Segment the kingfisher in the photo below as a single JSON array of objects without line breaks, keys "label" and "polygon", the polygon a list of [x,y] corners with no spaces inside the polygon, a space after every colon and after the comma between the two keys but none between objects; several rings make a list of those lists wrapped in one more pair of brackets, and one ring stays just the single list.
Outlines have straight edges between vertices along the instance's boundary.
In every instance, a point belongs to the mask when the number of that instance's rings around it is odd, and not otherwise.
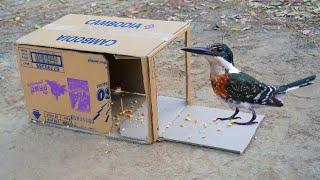
[{"label": "kingfisher", "polygon": [[[241,71],[234,66],[233,53],[227,45],[222,43],[216,43],[203,47],[187,47],[180,50],[201,55],[204,55],[209,63],[210,69],[210,78],[212,87],[215,94],[224,102],[228,104],[232,108],[236,110],[230,117],[222,118],[216,118],[219,120],[234,120],[233,124],[244,125],[251,125],[257,123],[255,109],[262,107],[283,107],[283,102],[282,97],[289,91],[306,86],[311,85],[313,80],[316,78],[316,75],[311,75],[305,78],[283,85],[276,86],[265,83],[258,80],[246,73]],[[246,122],[235,122],[234,119],[241,119],[241,117],[236,117],[240,109],[246,109],[252,112],[252,118]]]}]

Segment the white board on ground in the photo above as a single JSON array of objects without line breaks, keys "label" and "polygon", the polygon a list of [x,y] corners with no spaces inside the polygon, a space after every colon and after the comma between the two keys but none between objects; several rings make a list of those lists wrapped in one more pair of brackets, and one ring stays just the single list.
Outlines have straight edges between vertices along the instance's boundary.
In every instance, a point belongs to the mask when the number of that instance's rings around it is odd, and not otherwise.
[{"label": "white board on ground", "polygon": [[[179,142],[197,145],[229,151],[237,153],[243,153],[253,138],[257,129],[265,116],[258,115],[256,121],[259,123],[252,125],[235,125],[237,124],[230,125],[230,121],[216,121],[215,119],[219,117],[228,117],[234,113],[233,111],[199,106],[185,106],[184,109],[170,122],[167,118],[164,122],[161,118],[160,114],[166,114],[160,106],[167,104],[177,104],[180,108],[181,104],[181,99],[165,97],[167,98],[158,98],[159,116],[160,137],[166,140]],[[248,113],[239,112],[239,116],[243,119],[235,121],[245,122],[251,119],[252,115]]]}]

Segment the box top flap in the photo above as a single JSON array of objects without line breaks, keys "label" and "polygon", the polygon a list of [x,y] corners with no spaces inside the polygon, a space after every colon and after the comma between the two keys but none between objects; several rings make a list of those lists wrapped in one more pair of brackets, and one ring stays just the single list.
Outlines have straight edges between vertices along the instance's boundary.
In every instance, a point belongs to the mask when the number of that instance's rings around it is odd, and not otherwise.
[{"label": "box top flap", "polygon": [[136,19],[112,17],[101,16],[79,15],[71,14],[63,17],[54,22],[43,27],[21,38],[16,41],[17,44],[24,44],[42,46],[76,50],[124,55],[138,57],[146,57],[155,50],[158,46],[175,38],[175,36],[180,30],[189,26],[189,22],[162,21],[158,20]]}]

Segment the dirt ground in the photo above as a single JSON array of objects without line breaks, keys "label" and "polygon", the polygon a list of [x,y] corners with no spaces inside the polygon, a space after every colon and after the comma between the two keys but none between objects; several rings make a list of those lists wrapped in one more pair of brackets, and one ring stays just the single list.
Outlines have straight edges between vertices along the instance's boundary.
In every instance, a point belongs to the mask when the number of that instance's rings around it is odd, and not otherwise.
[{"label": "dirt ground", "polygon": [[[167,142],[162,142],[151,145],[141,145],[107,139],[101,136],[85,134],[56,128],[39,126],[31,123],[24,107],[23,94],[12,43],[20,37],[66,14],[73,13],[128,17],[136,17],[169,20],[190,20],[192,27],[192,38],[195,45],[204,45],[212,41],[221,42],[223,37],[225,43],[229,44],[234,52],[236,66],[263,81],[278,85],[312,74],[320,74],[320,34],[320,5],[318,1],[267,1],[263,4],[258,1],[190,1],[186,0],[148,1],[130,1],[54,0],[49,1],[41,0],[0,0],[0,160],[0,179],[135,179],[307,179],[320,179],[320,82],[317,78],[314,85],[291,92],[285,97],[285,106],[281,108],[260,109],[257,113],[267,115],[257,132],[256,137],[242,156],[217,150]],[[184,67],[181,50],[183,42],[179,41],[158,56],[157,61],[159,94],[184,97]],[[209,73],[208,65],[204,59],[193,55],[192,66],[192,75],[195,103],[212,107],[228,108],[213,95],[208,79]]]}]

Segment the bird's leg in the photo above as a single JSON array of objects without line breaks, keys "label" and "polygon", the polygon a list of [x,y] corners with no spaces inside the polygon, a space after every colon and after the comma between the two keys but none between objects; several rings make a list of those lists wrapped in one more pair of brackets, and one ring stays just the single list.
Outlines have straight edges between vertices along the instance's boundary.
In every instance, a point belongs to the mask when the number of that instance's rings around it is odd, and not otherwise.
[{"label": "bird's leg", "polygon": [[254,121],[256,118],[256,114],[254,110],[252,109],[251,108],[252,116],[252,117],[250,121],[242,123],[240,122],[233,122],[234,124],[241,125],[250,125],[258,123],[259,122]]},{"label": "bird's leg", "polygon": [[220,121],[226,120],[237,119],[241,119],[241,117],[234,117],[239,113],[239,109],[237,107],[234,113],[234,114],[229,117],[225,118],[217,118],[217,120],[222,120]]}]

